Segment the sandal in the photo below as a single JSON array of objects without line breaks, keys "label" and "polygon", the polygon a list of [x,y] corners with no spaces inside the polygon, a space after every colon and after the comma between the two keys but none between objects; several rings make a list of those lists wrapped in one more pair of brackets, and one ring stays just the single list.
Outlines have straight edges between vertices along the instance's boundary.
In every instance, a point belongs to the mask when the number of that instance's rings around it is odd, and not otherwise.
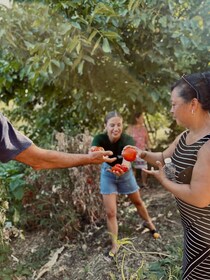
[{"label": "sandal", "polygon": [[107,251],[109,252],[104,253],[104,255],[103,255],[105,260],[109,262],[111,262],[115,260],[116,256],[116,254],[115,254],[111,251]]},{"label": "sandal", "polygon": [[149,230],[152,235],[154,239],[156,239],[160,237],[160,235],[157,231],[156,229],[151,229],[149,226],[148,222],[144,221],[143,226],[145,228],[149,229]]}]

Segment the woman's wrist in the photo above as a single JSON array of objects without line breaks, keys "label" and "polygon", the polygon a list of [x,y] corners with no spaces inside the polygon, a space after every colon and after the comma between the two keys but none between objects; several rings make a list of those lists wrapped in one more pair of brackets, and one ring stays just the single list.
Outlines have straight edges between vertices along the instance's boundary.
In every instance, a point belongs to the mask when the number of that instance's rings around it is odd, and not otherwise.
[{"label": "woman's wrist", "polygon": [[145,158],[147,155],[147,151],[142,151],[140,155],[141,160],[142,159],[146,159]]}]

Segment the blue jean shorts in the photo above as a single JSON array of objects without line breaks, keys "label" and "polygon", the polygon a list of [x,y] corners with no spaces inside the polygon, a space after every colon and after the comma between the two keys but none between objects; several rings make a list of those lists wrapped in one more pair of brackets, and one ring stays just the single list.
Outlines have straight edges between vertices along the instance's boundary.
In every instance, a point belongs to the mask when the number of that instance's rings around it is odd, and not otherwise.
[{"label": "blue jean shorts", "polygon": [[106,170],[111,169],[111,167],[108,163],[103,163],[101,168],[100,183],[100,193],[103,194],[110,194],[114,193],[119,194],[129,194],[134,193],[138,191],[139,187],[136,181],[135,177],[131,168],[124,174],[120,176],[118,176]]}]

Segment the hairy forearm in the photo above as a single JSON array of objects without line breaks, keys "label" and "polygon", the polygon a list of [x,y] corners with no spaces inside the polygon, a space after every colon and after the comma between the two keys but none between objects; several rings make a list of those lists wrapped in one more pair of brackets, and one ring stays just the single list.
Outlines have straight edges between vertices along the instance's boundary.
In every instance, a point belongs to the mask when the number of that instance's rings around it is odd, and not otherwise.
[{"label": "hairy forearm", "polygon": [[140,158],[144,159],[146,161],[150,164],[154,166],[157,166],[156,161],[160,161],[163,165],[164,161],[163,154],[162,152],[156,152],[142,151],[140,154]]},{"label": "hairy forearm", "polygon": [[27,149],[14,158],[16,160],[30,166],[34,169],[37,170],[46,169],[50,169],[67,168],[90,164],[98,164],[103,162],[103,159],[106,155],[106,159],[109,160],[107,156],[108,156],[108,152],[100,152],[93,154],[73,154],[62,152],[50,150],[42,149],[34,145],[33,145]]},{"label": "hairy forearm", "polygon": [[69,154],[61,152],[54,151],[48,150],[44,150],[43,152],[38,155],[34,156],[28,154],[27,157],[23,154],[22,153],[15,158],[18,161],[31,166],[34,170],[47,169],[66,168],[76,166],[88,164],[91,161],[89,155],[85,154],[86,155],[80,154]]}]

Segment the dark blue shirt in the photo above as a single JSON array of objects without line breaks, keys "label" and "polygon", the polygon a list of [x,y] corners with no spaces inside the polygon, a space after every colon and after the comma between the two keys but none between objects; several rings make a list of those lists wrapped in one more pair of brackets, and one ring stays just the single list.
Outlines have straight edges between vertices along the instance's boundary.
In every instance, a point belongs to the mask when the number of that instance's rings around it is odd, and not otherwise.
[{"label": "dark blue shirt", "polygon": [[4,163],[9,162],[7,161],[11,160],[20,153],[26,149],[30,146],[31,146],[32,142],[31,140],[22,134],[13,127],[6,117],[4,117],[0,112],[0,161]]}]

